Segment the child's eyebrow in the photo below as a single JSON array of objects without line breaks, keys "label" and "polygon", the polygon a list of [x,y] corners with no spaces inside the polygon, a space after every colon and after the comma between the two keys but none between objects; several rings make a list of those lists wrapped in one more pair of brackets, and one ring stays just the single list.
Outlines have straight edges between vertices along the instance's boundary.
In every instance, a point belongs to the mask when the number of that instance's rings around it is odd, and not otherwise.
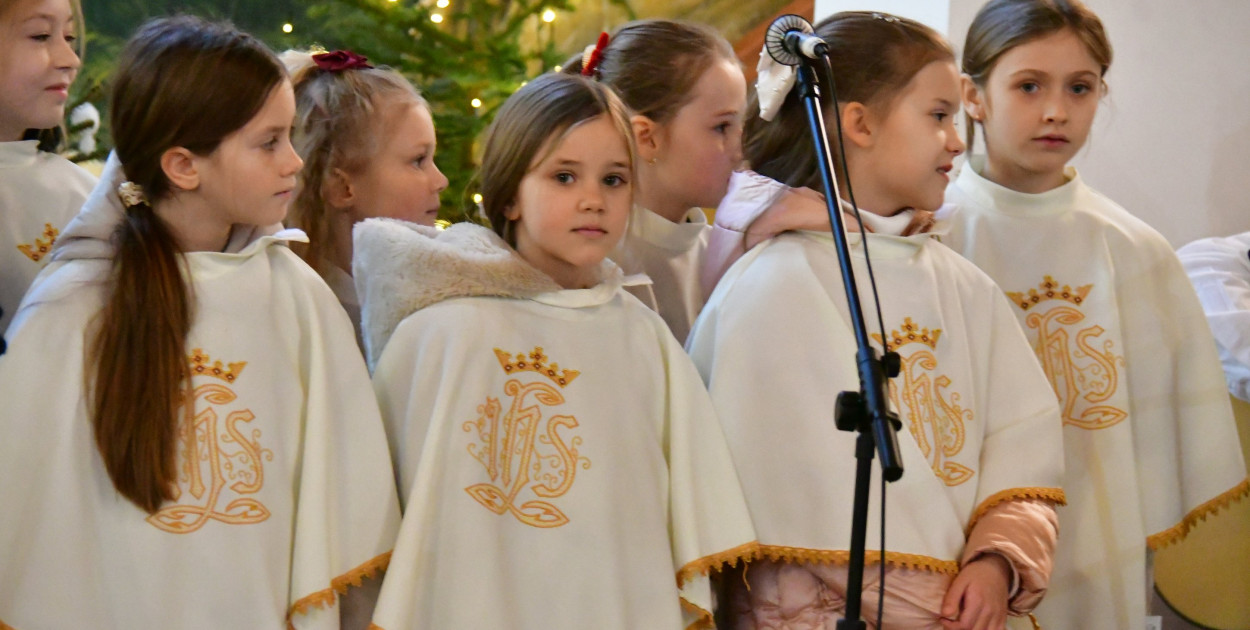
[{"label": "child's eyebrow", "polygon": [[49,14],[43,13],[39,13],[31,16],[22,21],[22,24],[34,21],[42,20],[51,23],[55,23],[57,20],[56,16]]},{"label": "child's eyebrow", "polygon": [[956,104],[944,98],[939,97],[934,100],[938,104],[945,107],[952,107]]}]

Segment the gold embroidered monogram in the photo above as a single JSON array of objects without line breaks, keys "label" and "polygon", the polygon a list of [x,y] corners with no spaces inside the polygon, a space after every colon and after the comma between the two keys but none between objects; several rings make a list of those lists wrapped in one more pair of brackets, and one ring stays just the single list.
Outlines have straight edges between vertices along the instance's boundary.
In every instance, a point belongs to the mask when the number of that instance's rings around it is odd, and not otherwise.
[{"label": "gold embroidered monogram", "polygon": [[34,242],[30,244],[19,244],[17,247],[20,251],[33,261],[38,262],[50,252],[56,240],[59,235],[59,231],[51,224],[46,223],[42,234],[42,238],[36,238]]},{"label": "gold embroidered monogram", "polygon": [[[229,412],[221,423],[218,408],[236,401],[237,395],[228,387],[214,382],[194,387],[184,405],[185,413],[178,427],[178,477],[174,504],[164,507],[145,520],[166,532],[184,534],[194,532],[212,520],[235,525],[255,524],[266,520],[271,513],[259,500],[239,495],[219,510],[219,505],[227,491],[240,495],[255,494],[262,489],[264,481],[262,459],[273,461],[273,452],[260,446],[261,430],[252,429],[249,439],[240,423],[250,423],[255,417],[249,409],[237,409]],[[192,374],[209,376],[232,384],[238,377],[247,362],[230,363],[226,371],[219,360],[209,364],[210,358],[198,347],[189,358]],[[208,404],[196,413],[197,403],[200,399]]]},{"label": "gold embroidered monogram", "polygon": [[[1119,378],[1116,363],[1123,365],[1123,357],[1112,352],[1114,343],[1111,339],[1096,340],[1106,332],[1101,326],[1092,323],[1082,328],[1076,327],[1087,319],[1079,308],[1094,285],[1086,285],[1073,289],[1068,285],[1060,285],[1048,274],[1037,289],[1029,289],[1027,294],[1007,291],[1008,297],[1025,312],[1037,308],[1025,318],[1025,326],[1038,332],[1034,349],[1051,384],[1061,403],[1064,423],[1088,430],[1098,430],[1116,425],[1127,417],[1127,412],[1115,406],[1103,404],[1116,394]],[[1041,311],[1040,304],[1046,301],[1069,302]]]},{"label": "gold embroidered monogram", "polygon": [[[938,361],[934,353],[942,330],[919,327],[907,316],[901,330],[891,331],[887,349],[903,354],[900,349],[912,343],[921,347],[905,356],[901,356],[901,387],[893,380],[890,384],[890,398],[895,407],[905,412],[910,431],[935,474],[948,486],[956,486],[966,482],[975,475],[975,470],[951,460],[962,451],[966,435],[965,423],[973,421],[973,412],[960,406],[961,394],[948,391],[952,383],[947,375],[934,375],[938,367]],[[882,344],[882,337],[874,332],[873,339]]]},{"label": "gold embroidered monogram", "polygon": [[[463,423],[464,432],[476,432],[476,439],[467,446],[468,452],[485,467],[492,482],[476,484],[464,489],[481,505],[500,515],[509,512],[522,523],[541,528],[559,527],[570,521],[552,502],[541,500],[558,498],[567,493],[573,484],[577,467],[588,469],[591,464],[588,458],[579,455],[580,436],[567,437],[567,432],[579,426],[576,418],[569,415],[551,415],[544,420],[544,407],[557,407],[565,402],[563,394],[551,384],[564,388],[580,374],[575,370],[561,370],[556,363],[547,364],[541,347],[536,347],[529,355],[517,354],[514,361],[511,354],[497,348],[493,350],[505,373],[518,376],[529,371],[551,381],[511,379],[505,383],[504,392],[510,399],[506,413],[499,399],[488,396],[485,403],[478,406],[478,419]],[[523,491],[538,497],[516,505]]]}]

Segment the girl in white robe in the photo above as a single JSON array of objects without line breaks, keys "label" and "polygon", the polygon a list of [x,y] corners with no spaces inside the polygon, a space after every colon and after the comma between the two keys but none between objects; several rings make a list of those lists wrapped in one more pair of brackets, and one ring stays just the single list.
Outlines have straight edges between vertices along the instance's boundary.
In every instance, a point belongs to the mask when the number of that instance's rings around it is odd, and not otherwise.
[{"label": "girl in white robe", "polygon": [[0,339],[4,334],[26,291],[44,265],[61,230],[75,216],[96,181],[93,176],[56,153],[68,90],[81,66],[75,41],[81,31],[79,3],[68,0],[8,0],[0,5],[0,59],[5,59],[0,78],[0,112]]},{"label": "girl in white robe", "polygon": [[281,55],[294,81],[298,117],[292,139],[304,164],[286,225],[305,231],[312,242],[295,250],[324,278],[350,316],[360,338],[360,304],[351,275],[352,226],[366,218],[387,217],[433,226],[440,206],[440,194],[449,184],[434,162],[436,137],[429,105],[406,78],[390,68],[374,68],[360,55],[343,50],[313,54],[291,50]]},{"label": "girl in white robe", "polygon": [[1066,455],[1068,508],[1060,512],[1061,537],[1050,594],[1036,612],[1043,627],[1144,628],[1150,588],[1147,551],[1184,539],[1189,529],[1250,492],[1218,356],[1196,295],[1168,242],[1153,229],[1087,185],[1067,163],[1085,143],[1095,116],[1113,51],[1098,16],[1076,1],[994,0],[982,8],[968,32],[963,61],[963,101],[971,129],[982,128],[987,154],[970,159],[948,191],[948,200],[958,207],[946,243],[989,274],[1007,296],[1060,401]]},{"label": "girl in white robe", "polygon": [[754,555],[754,534],[724,438],[698,374],[661,319],[621,288],[623,273],[605,257],[624,234],[630,207],[633,156],[623,107],[606,87],[581,77],[550,73],[528,83],[502,106],[486,141],[482,166],[483,204],[495,230],[461,223],[443,232],[397,221],[369,220],[356,227],[354,273],[363,303],[367,350],[392,449],[406,513],[373,623],[384,630],[487,628],[575,630],[585,628],[674,630],[710,627],[713,602],[708,573]]},{"label": "girl in white robe", "polygon": [[[398,526],[398,505],[380,416],[347,319],[324,284],[286,245],[305,238],[299,231],[278,232],[300,162],[288,139],[295,101],[281,64],[261,43],[231,28],[186,17],[153,21],[139,30],[121,57],[110,114],[117,151],[80,215],[67,227],[50,264],[15,319],[9,353],[0,360],[0,430],[0,475],[9,480],[0,492],[0,628],[335,628],[367,626],[371,603],[346,596],[385,568]],[[214,89],[219,72],[231,77],[230,91]]]},{"label": "girl in white robe", "polygon": [[[742,162],[741,137],[747,86],[730,42],[705,25],[671,20],[641,20],[625,24],[610,35],[602,33],[598,43],[564,65],[565,72],[592,77],[610,86],[632,112],[631,124],[640,159],[628,232],[611,258],[628,274],[646,274],[651,283],[632,283],[628,290],[660,314],[678,340],[683,342],[711,290],[700,283],[712,229],[703,208],[716,208],[730,187],[748,175],[737,171]],[[784,223],[788,216],[781,207],[772,219]],[[770,203],[756,208],[760,215],[774,205]],[[784,202],[786,191],[775,202]]]},{"label": "girl in white robe", "polygon": [[[868,234],[851,234],[852,258],[869,326],[877,343],[901,354],[902,374],[891,382],[891,407],[904,422],[898,438],[905,475],[887,488],[886,551],[881,557],[880,514],[870,514],[862,614],[876,628],[877,598],[884,590],[884,628],[1001,628],[1008,614],[1027,614],[1045,593],[1056,532],[1053,504],[1063,502],[1061,445],[1056,405],[1003,296],[983,273],[934,240],[922,218],[941,204],[952,160],[964,149],[952,124],[958,101],[958,78],[949,46],[933,30],[901,17],[848,11],[818,24],[815,31],[831,46],[841,101],[825,105],[827,121],[839,107],[846,139],[845,159]],[[857,435],[836,430],[832,415],[838,391],[858,389],[855,352],[834,245],[829,233],[795,232],[758,244],[724,274],[693,330],[687,345],[708,386],[723,422],[757,531],[763,560],[751,563],[740,578],[725,579],[731,610],[726,623],[734,629],[831,628],[845,609]],[[796,93],[782,91],[772,122],[753,117],[747,124],[747,156],[756,170],[792,185],[819,185],[804,111]],[[872,255],[886,330],[878,332],[864,261],[865,239]],[[734,198],[750,206],[765,197],[753,186]],[[870,506],[880,505],[879,483],[874,481]],[[881,562],[886,565],[884,587],[877,577]]]}]

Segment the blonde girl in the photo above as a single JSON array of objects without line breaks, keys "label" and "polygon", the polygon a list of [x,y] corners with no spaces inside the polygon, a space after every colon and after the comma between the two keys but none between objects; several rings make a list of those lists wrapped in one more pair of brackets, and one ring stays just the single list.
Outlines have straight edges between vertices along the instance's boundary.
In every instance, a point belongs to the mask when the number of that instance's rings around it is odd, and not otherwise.
[{"label": "blonde girl", "polygon": [[434,162],[437,145],[430,107],[406,78],[392,69],[372,67],[365,58],[349,51],[314,53],[288,50],[282,57],[292,77],[297,105],[293,142],[304,164],[286,225],[306,231],[311,242],[296,251],[328,282],[360,333],[360,307],[351,278],[352,227],[361,220],[374,217],[396,218],[432,227],[440,206],[439,196],[449,183]]},{"label": "blonde girl", "polygon": [[68,93],[80,66],[82,15],[78,0],[0,0],[0,338],[17,310],[22,297],[46,262],[59,233],[78,211],[94,184],[96,178],[56,154]]}]

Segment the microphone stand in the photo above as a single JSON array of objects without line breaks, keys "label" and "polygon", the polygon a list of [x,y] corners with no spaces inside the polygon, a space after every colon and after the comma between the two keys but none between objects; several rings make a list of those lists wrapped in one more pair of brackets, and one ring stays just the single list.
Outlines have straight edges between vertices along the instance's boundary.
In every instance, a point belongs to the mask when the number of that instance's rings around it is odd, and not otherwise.
[{"label": "microphone stand", "polygon": [[903,475],[896,432],[902,427],[897,415],[889,411],[885,377],[895,377],[899,371],[898,356],[887,352],[888,365],[878,358],[876,349],[870,345],[851,262],[837,182],[834,176],[813,61],[802,55],[797,70],[799,95],[804,104],[813,138],[852,325],[857,343],[857,363],[860,391],[844,391],[839,394],[835,410],[835,424],[840,431],[858,432],[855,457],[857,461],[845,617],[837,622],[837,630],[861,630],[867,627],[860,617],[872,460],[876,450],[881,457],[882,473],[885,481],[895,481]]}]

